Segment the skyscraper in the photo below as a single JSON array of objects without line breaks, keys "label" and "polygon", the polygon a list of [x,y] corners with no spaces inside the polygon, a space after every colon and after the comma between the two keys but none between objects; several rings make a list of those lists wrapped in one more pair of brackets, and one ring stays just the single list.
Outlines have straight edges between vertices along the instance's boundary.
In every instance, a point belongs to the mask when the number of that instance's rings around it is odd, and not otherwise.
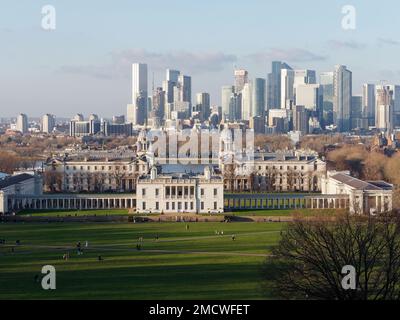
[{"label": "skyscraper", "polygon": [[132,104],[127,105],[127,120],[134,125],[143,125],[146,121],[147,117],[148,89],[148,75],[147,64],[137,63],[132,64]]},{"label": "skyscraper", "polygon": [[153,92],[152,101],[152,106],[150,114],[151,126],[154,128],[158,128],[162,125],[163,117],[164,119],[165,98],[166,97],[165,93],[161,87],[157,87]]},{"label": "skyscraper", "polygon": [[234,120],[230,118],[230,108],[231,98],[234,91],[234,87],[231,85],[227,86],[223,86],[221,90],[221,97],[222,115],[222,119],[227,120],[225,119]]},{"label": "skyscraper", "polygon": [[293,130],[295,131],[299,131],[303,134],[307,134],[308,132],[308,122],[309,118],[307,109],[302,105],[295,105],[293,108]]},{"label": "skyscraper", "polygon": [[267,81],[267,109],[279,109],[281,106],[281,69],[291,69],[291,67],[285,63],[283,63],[280,61],[272,61],[271,73],[268,74]]},{"label": "skyscraper", "polygon": [[178,82],[179,74],[180,76],[180,71],[171,69],[167,69],[166,72],[166,80],[169,81],[170,81],[176,84]]},{"label": "skyscraper", "polygon": [[333,124],[333,81],[334,73],[332,72],[323,72],[320,74],[320,78],[319,82],[321,86],[323,99],[322,105],[322,109],[323,115],[322,115],[324,123],[325,126]]},{"label": "skyscraper", "polygon": [[243,89],[245,84],[248,83],[248,71],[247,71],[243,69],[239,69],[234,71],[235,83],[235,92],[241,92]]},{"label": "skyscraper", "polygon": [[265,116],[266,102],[266,80],[262,78],[255,78],[253,84],[253,96],[252,100],[253,104],[253,112],[252,116],[259,116],[264,118]]},{"label": "skyscraper", "polygon": [[45,114],[42,118],[42,126],[41,131],[44,133],[51,133],[53,130],[55,126],[55,116],[50,114]]},{"label": "skyscraper", "polygon": [[362,101],[362,107],[361,114],[362,112],[362,117],[366,123],[367,126],[375,126],[375,103],[376,105],[375,98],[375,85],[373,84],[364,84],[363,86]]},{"label": "skyscraper", "polygon": [[204,121],[209,119],[211,112],[210,98],[210,94],[208,93],[202,92],[204,93],[198,93],[196,96],[196,111],[199,112],[200,112],[201,120]]},{"label": "skyscraper", "polygon": [[241,110],[242,112],[241,116],[241,120],[250,120],[250,119],[253,115],[253,109],[252,111],[253,102],[252,100],[253,96],[252,87],[252,83],[248,82],[246,84],[245,82],[243,89],[241,90],[242,98],[241,106],[242,106]]},{"label": "skyscraper", "polygon": [[294,70],[290,69],[282,69],[281,72],[281,109],[288,109],[288,107],[294,100],[294,77],[295,73]]},{"label": "skyscraper", "polygon": [[294,75],[294,86],[298,85],[299,84],[316,84],[316,73],[314,70],[304,69],[300,69],[298,70],[294,70],[295,74]]},{"label": "skyscraper", "polygon": [[365,128],[365,123],[363,122],[362,111],[362,105],[363,97],[361,96],[354,96],[352,97],[351,108],[351,128],[354,129],[361,129]]},{"label": "skyscraper", "polygon": [[184,75],[179,75],[177,84],[174,88],[174,111],[176,111],[180,118],[189,118],[191,115],[192,104],[191,87],[191,77]]},{"label": "skyscraper", "polygon": [[18,131],[24,134],[28,132],[28,118],[26,114],[22,114],[22,113],[17,116],[16,129]]},{"label": "skyscraper", "polygon": [[376,109],[375,124],[377,128],[383,131],[387,131],[391,132],[394,127],[393,119],[394,111],[394,93],[391,86],[383,85],[376,85]]},{"label": "skyscraper", "polygon": [[350,130],[350,122],[351,124],[350,116],[352,93],[352,72],[347,69],[346,66],[340,65],[335,66],[333,83],[334,85],[333,108],[333,119],[334,123],[337,127],[339,132],[346,132]]},{"label": "skyscraper", "polygon": [[393,105],[393,120],[394,126],[400,126],[400,86],[398,85],[389,85],[389,86],[393,93],[394,104]]}]

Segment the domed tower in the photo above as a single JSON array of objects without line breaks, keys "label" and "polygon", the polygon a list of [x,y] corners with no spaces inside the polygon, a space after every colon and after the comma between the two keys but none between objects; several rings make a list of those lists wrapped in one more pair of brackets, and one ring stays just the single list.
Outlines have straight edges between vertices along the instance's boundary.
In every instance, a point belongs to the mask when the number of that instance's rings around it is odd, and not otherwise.
[{"label": "domed tower", "polygon": [[234,151],[232,132],[232,131],[228,129],[223,129],[221,132],[219,144],[219,151],[222,156],[222,153],[230,153]]},{"label": "domed tower", "polygon": [[137,143],[136,142],[138,156],[139,155],[142,155],[147,153],[150,143],[148,139],[147,138],[147,131],[145,130],[141,130],[138,136]]}]

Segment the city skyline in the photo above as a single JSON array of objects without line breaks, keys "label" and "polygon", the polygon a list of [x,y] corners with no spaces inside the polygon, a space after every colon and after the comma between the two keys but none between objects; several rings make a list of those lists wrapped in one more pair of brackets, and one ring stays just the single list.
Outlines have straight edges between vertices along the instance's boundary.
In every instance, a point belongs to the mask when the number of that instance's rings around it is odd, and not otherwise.
[{"label": "city skyline", "polygon": [[[221,87],[232,83],[234,69],[247,69],[250,78],[267,78],[272,60],[282,60],[295,69],[317,69],[317,76],[323,72],[333,71],[336,64],[346,65],[353,73],[353,95],[361,95],[363,83],[378,83],[382,80],[396,84],[400,76],[395,60],[400,46],[393,23],[396,24],[395,14],[398,2],[387,0],[379,7],[357,1],[352,2],[357,11],[357,25],[355,30],[342,30],[341,23],[343,2],[334,0],[328,4],[309,0],[310,10],[304,10],[304,3],[266,3],[259,1],[251,1],[244,4],[221,2],[217,4],[208,2],[185,4],[181,1],[155,2],[152,6],[134,1],[130,2],[124,1],[117,6],[89,1],[85,3],[52,1],[57,13],[57,28],[53,31],[41,30],[41,7],[47,3],[21,4],[5,1],[1,6],[0,39],[7,44],[0,54],[2,69],[0,81],[3,91],[0,95],[0,111],[4,117],[15,116],[15,110],[34,116],[53,113],[61,117],[68,117],[79,112],[88,114],[94,111],[109,118],[114,114],[124,114],[131,95],[130,65],[135,62],[147,63],[149,67],[149,89],[153,76],[157,87],[162,85],[166,68],[177,69],[193,78],[192,93],[209,92],[211,97],[211,105],[221,105]],[[192,23],[199,14],[205,17],[203,24]],[[290,25],[285,23],[284,15],[291,19]],[[155,5],[161,10],[153,10]],[[119,16],[118,22],[113,15]],[[95,4],[97,10],[91,10]],[[383,10],[388,7],[394,10]]]}]

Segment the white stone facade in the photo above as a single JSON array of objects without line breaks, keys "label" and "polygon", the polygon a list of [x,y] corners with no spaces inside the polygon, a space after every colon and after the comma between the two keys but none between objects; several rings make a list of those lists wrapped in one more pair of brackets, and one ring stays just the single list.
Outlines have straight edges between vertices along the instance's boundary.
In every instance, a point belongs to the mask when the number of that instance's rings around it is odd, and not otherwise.
[{"label": "white stone facade", "polygon": [[136,181],[138,176],[148,172],[148,163],[144,160],[140,159],[120,161],[122,160],[109,161],[107,160],[90,161],[86,160],[78,161],[72,160],[70,161],[53,159],[46,164],[45,171],[45,187],[47,191],[78,192],[134,192],[136,189]]},{"label": "white stone facade", "polygon": [[393,185],[390,184],[383,181],[364,181],[350,176],[349,172],[328,171],[326,176],[322,180],[322,194],[337,195],[349,195],[349,209],[351,213],[362,214],[374,214],[391,211],[392,209]]},{"label": "white stone facade", "polygon": [[219,176],[212,176],[208,167],[203,175],[187,175],[183,174],[177,175],[157,175],[155,167],[153,168],[150,176],[140,177],[137,184],[137,213],[222,213],[224,210],[223,178]]}]

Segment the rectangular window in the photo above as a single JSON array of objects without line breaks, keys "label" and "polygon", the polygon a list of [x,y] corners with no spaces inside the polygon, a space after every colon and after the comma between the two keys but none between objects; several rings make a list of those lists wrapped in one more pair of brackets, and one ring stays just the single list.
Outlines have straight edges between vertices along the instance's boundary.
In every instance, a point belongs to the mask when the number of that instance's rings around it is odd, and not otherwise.
[{"label": "rectangular window", "polygon": [[192,185],[190,188],[190,196],[194,196],[195,192],[194,193],[194,188]]},{"label": "rectangular window", "polygon": [[214,210],[217,210],[217,202],[214,202]]},{"label": "rectangular window", "polygon": [[156,202],[156,210],[159,210],[159,202]]},{"label": "rectangular window", "polygon": [[194,207],[193,202],[190,202],[190,210],[193,210]]},{"label": "rectangular window", "polygon": [[175,202],[172,202],[172,210],[175,210]]},{"label": "rectangular window", "polygon": [[205,189],[201,188],[201,196],[204,196],[204,190]]},{"label": "rectangular window", "polygon": [[188,210],[188,202],[185,202],[184,205],[185,210]]},{"label": "rectangular window", "polygon": [[168,185],[165,190],[166,196],[169,197],[171,193],[171,189]]},{"label": "rectangular window", "polygon": [[201,202],[201,210],[204,210],[204,202]]},{"label": "rectangular window", "polygon": [[214,188],[214,196],[217,196],[218,193],[218,189],[216,188]]},{"label": "rectangular window", "polygon": [[157,189],[159,188],[155,189],[155,196],[158,197],[159,195],[159,189]]},{"label": "rectangular window", "polygon": [[142,205],[142,210],[146,210],[146,202],[143,202]]},{"label": "rectangular window", "polygon": [[144,187],[142,190],[142,196],[145,196],[146,194],[146,190]]},{"label": "rectangular window", "polygon": [[169,210],[169,202],[166,202],[166,210]]},{"label": "rectangular window", "polygon": [[178,210],[182,210],[182,203],[180,202],[178,202]]},{"label": "rectangular window", "polygon": [[178,186],[178,197],[182,197],[183,193],[183,187],[182,186]]}]

